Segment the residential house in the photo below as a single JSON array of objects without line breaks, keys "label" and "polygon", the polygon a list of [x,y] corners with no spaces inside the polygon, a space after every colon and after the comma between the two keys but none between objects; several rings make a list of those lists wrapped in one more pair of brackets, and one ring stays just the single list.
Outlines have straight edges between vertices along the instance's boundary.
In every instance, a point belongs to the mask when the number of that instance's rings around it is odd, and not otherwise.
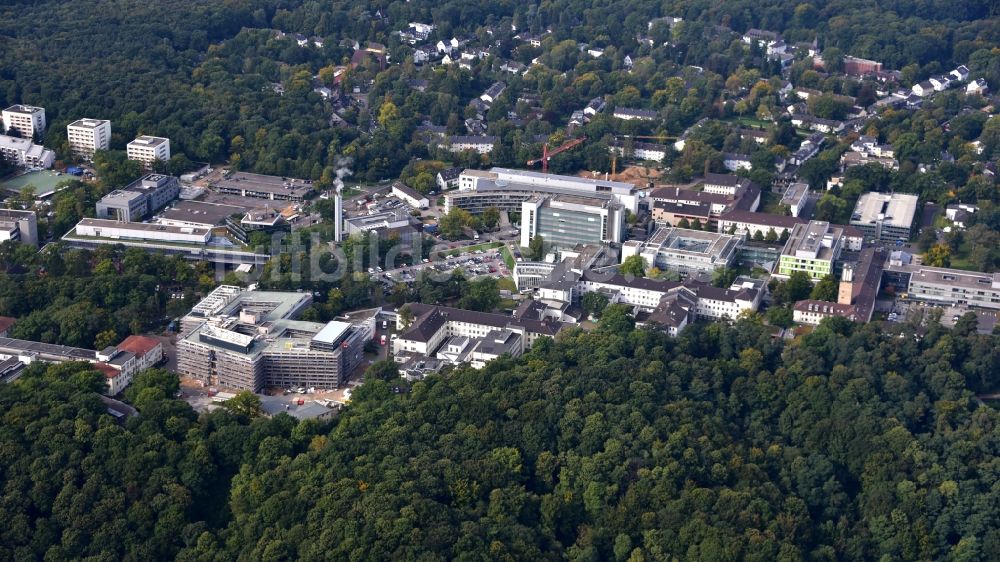
[{"label": "residential house", "polygon": [[970,95],[984,95],[988,92],[988,88],[987,83],[982,77],[978,79],[967,84],[966,93]]},{"label": "residential house", "polygon": [[723,164],[726,169],[733,172],[740,170],[750,170],[752,166],[749,156],[745,154],[733,153],[723,153]]},{"label": "residential house", "polygon": [[614,117],[624,120],[640,120],[649,121],[656,120],[658,116],[657,112],[652,110],[621,107],[616,107],[613,113]]},{"label": "residential house", "polygon": [[481,154],[487,154],[491,152],[498,137],[490,136],[452,136],[448,138],[449,150],[452,152],[462,152],[466,150],[473,150]]}]

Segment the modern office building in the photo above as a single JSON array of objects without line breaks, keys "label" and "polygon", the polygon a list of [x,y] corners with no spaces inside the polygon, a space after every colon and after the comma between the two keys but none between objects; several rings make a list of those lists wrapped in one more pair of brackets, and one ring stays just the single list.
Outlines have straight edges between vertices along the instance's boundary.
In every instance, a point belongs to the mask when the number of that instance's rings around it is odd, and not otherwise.
[{"label": "modern office building", "polygon": [[69,147],[72,153],[80,158],[92,159],[96,150],[108,150],[110,146],[111,132],[111,122],[107,120],[85,118],[70,123],[67,128]]},{"label": "modern office building", "polygon": [[0,209],[0,242],[10,240],[14,240],[32,246],[37,247],[39,242],[37,231],[37,219],[35,211],[4,209]]},{"label": "modern office building", "polygon": [[220,286],[195,307],[182,321],[182,338],[178,343],[178,372],[197,378],[208,384],[230,389],[258,391],[266,387],[334,389],[339,388],[348,376],[362,361],[364,344],[374,336],[374,316],[361,323],[333,321],[325,323],[299,321],[293,319],[312,302],[309,293],[262,292],[245,290],[230,286]]},{"label": "modern office building", "polygon": [[782,251],[778,264],[778,270],[774,275],[786,278],[796,271],[804,271],[815,281],[834,272],[834,262],[839,259],[844,243],[844,228],[822,221],[810,221],[809,223],[795,225]]},{"label": "modern office building", "polygon": [[113,191],[97,202],[96,209],[96,218],[117,220],[124,222],[138,222],[157,212],[180,195],[180,183],[176,177],[159,174],[148,174],[122,189]]},{"label": "modern office building", "polygon": [[264,265],[270,257],[267,253],[258,253],[242,247],[227,239],[223,241],[214,239],[210,228],[189,226],[173,226],[168,224],[125,222],[114,220],[84,218],[71,230],[63,236],[62,241],[69,247],[93,250],[104,245],[133,247],[170,255],[178,255],[187,259],[230,265],[239,265],[243,264]]},{"label": "modern office building", "polygon": [[886,282],[896,288],[897,292],[905,293],[906,298],[929,303],[940,306],[964,306],[1000,310],[1000,273],[988,273],[933,267],[891,261],[885,272]]},{"label": "modern office building", "polygon": [[624,239],[625,211],[623,207],[612,200],[566,195],[553,196],[539,196],[523,202],[521,206],[521,246],[528,247],[531,239],[541,235],[546,247],[557,249],[571,248],[579,244],[619,243]]},{"label": "modern office building", "polygon": [[46,168],[51,168],[55,160],[55,155],[53,151],[34,143],[30,138],[21,138],[4,135],[0,135],[0,157],[17,166],[23,167]]},{"label": "modern office building", "polygon": [[45,108],[19,104],[15,104],[3,110],[2,115],[3,130],[0,131],[0,135],[7,135],[12,129],[17,131],[23,139],[31,140],[40,137],[44,132],[47,126]]},{"label": "modern office building", "polygon": [[455,207],[462,208],[474,214],[480,213],[487,208],[493,207],[510,212],[520,212],[522,202],[540,195],[572,195],[584,197],[613,200],[634,214],[638,209],[639,194],[635,185],[630,183],[541,173],[531,171],[493,168],[488,171],[466,170],[460,175],[458,189],[445,195],[445,212]]},{"label": "modern office building", "polygon": [[738,250],[741,244],[741,238],[732,235],[668,227],[659,228],[647,241],[629,241],[622,245],[622,262],[634,255],[642,256],[648,266],[666,270],[678,271],[682,274],[699,273],[710,273],[719,268],[730,267],[734,262]]},{"label": "modern office building", "polygon": [[908,241],[912,234],[912,228],[919,198],[915,195],[909,194],[868,192],[860,196],[851,218],[850,224],[860,229],[866,237],[874,240],[892,242],[899,240]]},{"label": "modern office building", "polygon": [[128,143],[126,152],[128,159],[142,162],[147,169],[151,168],[155,161],[161,161],[165,162],[169,160],[171,156],[170,149],[170,143],[169,138],[142,135]]}]

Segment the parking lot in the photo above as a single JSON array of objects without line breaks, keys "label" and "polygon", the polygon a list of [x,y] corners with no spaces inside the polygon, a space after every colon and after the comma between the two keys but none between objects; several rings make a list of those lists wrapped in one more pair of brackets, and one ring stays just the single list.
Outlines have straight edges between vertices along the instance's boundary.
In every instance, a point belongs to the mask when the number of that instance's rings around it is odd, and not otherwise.
[{"label": "parking lot", "polygon": [[951,329],[961,317],[968,312],[974,312],[979,320],[978,329],[979,333],[991,333],[998,320],[997,312],[989,310],[960,306],[936,307],[928,303],[917,301],[896,299],[892,304],[892,308],[888,312],[887,317],[888,321],[897,322],[912,321],[924,324],[934,309],[941,309],[940,325]]},{"label": "parking lot", "polygon": [[467,278],[493,277],[497,279],[510,276],[510,272],[503,260],[499,248],[484,250],[464,251],[452,256],[443,256],[439,259],[432,261],[425,259],[420,263],[384,271],[381,267],[369,268],[368,273],[372,278],[380,281],[390,289],[394,283],[412,284],[424,270],[442,276],[446,276],[456,269],[462,270]]}]

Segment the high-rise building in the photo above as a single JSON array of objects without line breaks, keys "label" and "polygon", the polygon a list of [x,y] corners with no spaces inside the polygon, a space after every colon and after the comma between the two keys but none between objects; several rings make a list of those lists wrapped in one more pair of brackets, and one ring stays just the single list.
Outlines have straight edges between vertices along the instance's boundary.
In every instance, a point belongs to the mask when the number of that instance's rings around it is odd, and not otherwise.
[{"label": "high-rise building", "polygon": [[147,169],[152,167],[153,163],[158,160],[163,162],[170,160],[170,142],[168,138],[142,135],[127,144],[127,159],[141,161]]},{"label": "high-rise building", "polygon": [[592,198],[574,195],[556,195],[554,196],[539,196],[523,202],[521,209],[522,216],[521,245],[527,247],[533,237],[541,236],[546,246],[557,248],[571,248],[579,244],[620,243],[623,239],[625,220],[625,208],[611,199]]},{"label": "high-rise building", "polygon": [[16,130],[22,138],[31,139],[42,134],[46,127],[45,108],[16,104],[3,110],[2,114],[3,124],[3,129],[0,133],[6,135],[12,129]]},{"label": "high-rise building", "polygon": [[111,128],[111,121],[85,118],[70,123],[67,127],[67,132],[70,150],[76,155],[88,159],[92,158],[96,150],[108,150],[110,146]]}]

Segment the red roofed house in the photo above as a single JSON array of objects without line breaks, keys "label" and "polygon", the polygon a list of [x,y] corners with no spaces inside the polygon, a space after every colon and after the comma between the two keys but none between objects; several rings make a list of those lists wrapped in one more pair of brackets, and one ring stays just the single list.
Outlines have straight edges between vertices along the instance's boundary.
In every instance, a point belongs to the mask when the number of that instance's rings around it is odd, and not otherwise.
[{"label": "red roofed house", "polygon": [[163,358],[163,347],[160,341],[152,337],[135,335],[131,335],[124,340],[117,346],[118,350],[130,352],[134,354],[137,360],[136,371],[137,372],[153,367]]}]

